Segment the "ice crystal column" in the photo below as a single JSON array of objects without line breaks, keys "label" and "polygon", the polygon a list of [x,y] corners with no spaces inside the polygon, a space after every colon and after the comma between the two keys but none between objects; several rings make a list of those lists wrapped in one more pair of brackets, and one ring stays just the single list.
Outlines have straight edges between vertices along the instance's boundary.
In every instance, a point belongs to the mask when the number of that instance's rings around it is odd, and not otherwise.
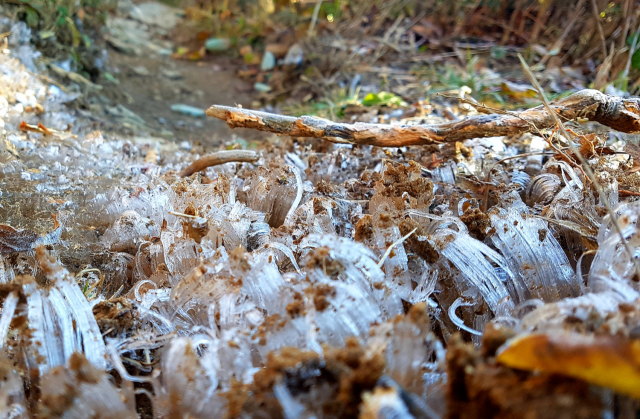
[{"label": "ice crystal column", "polygon": [[529,214],[527,208],[518,197],[513,197],[515,202],[508,210],[500,209],[498,213],[490,216],[496,232],[491,236],[491,240],[494,245],[505,257],[511,271],[518,275],[515,291],[520,301],[532,298],[539,298],[546,302],[556,301],[562,298],[578,295],[581,288],[579,283],[566,255],[549,229],[547,222]]},{"label": "ice crystal column", "polygon": [[[590,269],[588,284],[593,291],[605,291],[610,290],[617,293],[627,301],[632,301],[639,298],[637,282],[634,278],[636,274],[634,264],[631,260],[620,235],[614,227],[609,214],[602,221],[598,235],[598,251]],[[627,246],[633,253],[636,260],[640,246],[640,230],[637,223],[640,218],[640,201],[620,205],[615,211],[618,223]]]},{"label": "ice crystal column", "polygon": [[267,221],[271,227],[278,227],[283,224],[290,213],[296,209],[302,197],[302,183],[301,176],[297,168],[289,165],[284,167],[277,167],[269,170],[263,167],[259,167],[255,174],[247,181],[242,190],[246,195],[246,201],[248,206],[255,210],[263,212],[267,215],[265,221]]},{"label": "ice crystal column", "polygon": [[461,291],[463,292],[467,289],[477,290],[494,314],[505,297],[511,297],[511,305],[513,305],[513,299],[517,296],[510,294],[509,289],[513,289],[513,275],[507,266],[506,262],[502,256],[481,242],[472,238],[465,232],[461,233],[444,229],[438,231],[435,241],[441,249],[442,254],[459,270],[460,275],[457,279]]},{"label": "ice crystal column", "polygon": [[39,288],[33,277],[22,277],[22,289],[27,301],[27,314],[29,326],[32,331],[29,346],[25,348],[31,368],[37,368],[43,373],[53,367],[65,364],[74,352],[84,353],[89,361],[98,368],[106,368],[106,350],[103,339],[89,304],[79,288],[67,270],[58,264],[41,246],[36,251],[40,267],[53,285],[49,290]]}]

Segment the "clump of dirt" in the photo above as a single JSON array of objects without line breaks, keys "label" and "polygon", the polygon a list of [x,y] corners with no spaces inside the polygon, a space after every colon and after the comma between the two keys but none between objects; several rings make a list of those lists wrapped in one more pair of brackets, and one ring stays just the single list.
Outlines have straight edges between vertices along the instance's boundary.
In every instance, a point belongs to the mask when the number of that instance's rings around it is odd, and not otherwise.
[{"label": "clump of dirt", "polygon": [[289,316],[292,318],[303,316],[306,314],[303,295],[297,292],[294,295],[294,301],[290,303],[286,306],[286,310]]},{"label": "clump of dirt", "polygon": [[[94,385],[99,383],[103,376],[103,372],[89,363],[85,356],[75,351],[70,357],[68,369],[62,366],[58,366],[47,372],[45,376],[41,378],[41,386],[43,390],[39,403],[38,409],[40,418],[57,418],[65,417],[68,409],[72,409],[77,397],[82,397],[81,388],[82,384]],[[107,411],[105,415],[99,417],[111,417]],[[127,415],[125,412],[120,412],[126,419]]]},{"label": "clump of dirt", "polygon": [[231,387],[228,392],[223,393],[222,396],[227,399],[228,405],[227,418],[237,418],[241,416],[243,407],[249,396],[249,385],[243,384],[236,379],[232,379],[231,383]]},{"label": "clump of dirt", "polygon": [[429,180],[422,177],[420,165],[411,160],[408,165],[388,165],[383,177],[375,186],[376,192],[382,196],[392,198],[396,209],[403,210],[408,206],[411,208],[428,208],[434,196],[433,191],[433,183]]},{"label": "clump of dirt", "polygon": [[264,368],[255,373],[253,383],[248,386],[234,385],[226,396],[230,403],[229,417],[237,417],[259,411],[269,417],[283,417],[282,407],[273,394],[274,385],[283,384],[292,396],[304,399],[306,394],[319,387],[327,392],[323,396],[324,404],[320,409],[328,415],[343,418],[350,418],[358,416],[362,392],[373,390],[383,373],[386,364],[382,353],[369,354],[356,338],[348,338],[344,348],[336,348],[325,345],[323,360],[316,352],[304,351],[291,347],[286,347],[279,351],[269,353]]},{"label": "clump of dirt", "polygon": [[334,279],[344,271],[345,269],[344,265],[338,260],[334,259],[331,254],[331,249],[324,246],[321,246],[311,251],[308,256],[308,260],[306,265],[308,269],[318,268],[322,269],[325,274]]},{"label": "clump of dirt", "polygon": [[314,305],[317,311],[323,311],[330,306],[330,302],[328,300],[329,297],[333,297],[337,294],[335,288],[328,284],[318,284],[313,286],[313,299]]},{"label": "clump of dirt", "polygon": [[355,240],[359,242],[364,242],[368,240],[372,240],[374,232],[373,225],[373,219],[371,215],[367,214],[362,217],[357,223],[355,227]]},{"label": "clump of dirt", "polygon": [[126,298],[118,298],[111,301],[104,301],[100,302],[93,307],[93,313],[96,319],[98,325],[103,336],[112,337],[128,335],[134,326],[134,310],[132,305]]},{"label": "clump of dirt", "polygon": [[437,251],[430,242],[426,238],[427,234],[417,221],[407,218],[400,223],[399,228],[403,236],[405,236],[415,229],[415,233],[408,237],[405,241],[406,246],[412,251],[429,263],[434,263],[438,261],[439,255]]},{"label": "clump of dirt", "polygon": [[481,347],[481,353],[483,357],[491,357],[495,355],[500,346],[502,346],[509,339],[515,336],[515,332],[513,330],[490,321],[485,327],[482,338]]},{"label": "clump of dirt", "polygon": [[258,331],[256,335],[258,339],[258,344],[262,346],[266,345],[267,341],[267,336],[280,329],[287,323],[287,319],[283,320],[281,316],[277,313],[266,317],[264,322],[258,327]]},{"label": "clump of dirt", "polygon": [[[255,373],[253,382],[246,388],[237,385],[235,389],[236,395],[227,395],[227,399],[234,401],[234,408],[229,410],[229,417],[239,417],[250,412],[262,412],[268,417],[282,417],[282,408],[279,402],[273,395],[273,386],[282,381],[286,374],[292,375],[295,370],[300,372],[310,368],[319,369],[321,364],[317,352],[304,351],[291,347],[284,347],[279,353],[272,352],[268,354],[265,367]],[[321,375],[316,379],[320,380]]]},{"label": "clump of dirt", "polygon": [[327,368],[334,376],[338,377],[339,385],[337,405],[340,409],[332,411],[336,413],[341,412],[339,417],[348,418],[357,416],[363,392],[372,390],[382,375],[386,364],[383,354],[379,352],[367,353],[356,338],[347,338],[345,348],[333,348],[325,345],[324,350]]},{"label": "clump of dirt", "polygon": [[493,235],[495,233],[495,229],[492,225],[490,216],[488,214],[484,213],[477,208],[468,208],[460,218],[460,219],[467,227],[471,236],[481,241],[484,241],[486,237]]},{"label": "clump of dirt", "polygon": [[533,373],[520,371],[501,366],[489,358],[485,358],[469,343],[464,343],[460,335],[455,334],[449,342],[447,356],[448,387],[447,394],[447,419],[466,418],[474,419],[501,418],[570,418],[591,419],[600,418],[602,414],[602,403],[599,396],[590,391],[588,384],[580,380],[544,373]]},{"label": "clump of dirt", "polygon": [[[428,307],[425,302],[421,302],[412,305],[407,312],[406,317],[415,325],[424,330],[429,330],[431,322],[430,318],[428,314]],[[402,316],[398,316],[399,320]]]}]

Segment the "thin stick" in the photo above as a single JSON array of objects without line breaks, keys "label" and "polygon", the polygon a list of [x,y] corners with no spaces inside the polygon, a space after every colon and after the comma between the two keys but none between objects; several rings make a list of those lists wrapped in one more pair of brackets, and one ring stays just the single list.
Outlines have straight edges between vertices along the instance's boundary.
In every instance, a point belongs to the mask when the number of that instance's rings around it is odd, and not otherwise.
[{"label": "thin stick", "polygon": [[416,227],[409,233],[390,245],[378,263],[378,267],[382,267],[382,266],[387,258],[390,254],[394,247],[395,247],[403,242],[413,234],[417,229],[417,227]]},{"label": "thin stick", "polygon": [[317,0],[317,2],[314,8],[312,18],[308,31],[307,35],[308,37],[312,37],[314,32],[315,27],[321,7],[323,0]]},{"label": "thin stick", "polygon": [[627,190],[620,189],[618,192],[619,196],[622,197],[636,196],[640,196],[640,192],[636,192]]},{"label": "thin stick", "polygon": [[632,61],[633,56],[635,52],[639,35],[638,32],[640,28],[634,34],[627,61],[624,71],[621,77],[623,81],[624,85],[624,90],[627,90],[628,84],[628,77]]},{"label": "thin stick", "polygon": [[620,44],[620,48],[623,48],[625,46],[630,22],[630,16],[631,10],[632,0],[625,0],[623,8],[623,21],[624,19],[623,30]]},{"label": "thin stick", "polygon": [[110,301],[114,299],[119,296],[122,291],[124,288],[124,286],[122,284],[119,288],[107,301]]},{"label": "thin stick", "polygon": [[640,98],[623,98],[607,95],[596,90],[586,89],[553,103],[551,107],[552,113],[543,105],[523,111],[499,115],[474,115],[459,121],[440,124],[400,125],[358,123],[353,124],[339,123],[311,116],[303,116],[299,118],[238,108],[215,105],[207,109],[207,115],[226,121],[231,128],[243,127],[295,137],[305,137],[318,138],[338,143],[392,147],[438,144],[492,136],[511,136],[547,128],[555,128],[558,115],[564,120],[593,121],[598,122],[616,130],[628,133],[640,132]]},{"label": "thin stick", "polygon": [[582,155],[577,147],[573,143],[569,134],[566,130],[560,119],[556,114],[547,100],[545,95],[535,76],[532,72],[522,56],[518,54],[523,69],[530,80],[533,86],[537,91],[545,106],[556,121],[562,134],[567,140],[571,150],[581,163],[583,171],[591,181],[599,196],[600,200],[605,207],[610,216],[613,225],[620,237],[625,250],[634,266],[637,274],[640,278],[640,266],[634,257],[634,253],[625,238],[617,219],[616,215],[611,206],[607,197],[599,183],[591,167],[587,161]]},{"label": "thin stick", "polygon": [[84,269],[78,272],[75,276],[75,278],[79,278],[80,277],[86,273],[92,272],[96,272],[100,273],[100,276],[102,276],[100,269],[96,268],[87,268],[89,269]]},{"label": "thin stick", "polygon": [[555,155],[555,152],[549,152],[541,151],[539,152],[534,152],[524,153],[512,156],[506,157],[495,162],[489,170],[485,180],[486,183],[490,182],[491,174],[497,165],[507,161],[520,158],[533,156],[540,155]]},{"label": "thin stick", "polygon": [[478,102],[474,101],[461,97],[455,97],[447,95],[435,94],[448,98],[456,99],[460,102],[468,104],[476,109],[477,112],[489,115],[493,114],[510,115],[522,119],[522,121],[530,126],[532,132],[536,132],[540,137],[544,138],[544,136],[538,127],[533,123],[523,118],[517,112],[507,111],[497,108],[490,107],[483,103]]},{"label": "thin stick", "polygon": [[596,0],[591,0],[592,7],[601,43],[602,43],[603,58],[607,58],[607,52],[606,41],[603,29],[600,20],[600,16],[597,4],[596,5]]},{"label": "thin stick", "polygon": [[168,211],[168,214],[181,217],[192,219],[195,219],[200,218],[200,217],[192,215],[181,213],[173,211]]},{"label": "thin stick", "polygon": [[254,151],[248,150],[224,150],[212,154],[201,157],[180,172],[180,177],[187,177],[195,173],[203,170],[209,167],[224,164],[230,162],[256,162],[259,158],[258,154]]},{"label": "thin stick", "polygon": [[548,61],[551,56],[550,53],[555,50],[559,51],[562,47],[566,38],[577,21],[583,11],[584,0],[579,0],[578,4],[575,6],[575,10],[568,24],[563,32],[553,45],[551,49],[541,60],[540,64],[544,64]]},{"label": "thin stick", "polygon": [[[531,35],[530,44],[534,44],[537,42],[539,33],[542,28],[547,17],[547,13],[550,7],[554,0],[544,0],[539,2],[538,13],[536,17],[534,26]],[[513,14],[515,16],[515,10]]]}]

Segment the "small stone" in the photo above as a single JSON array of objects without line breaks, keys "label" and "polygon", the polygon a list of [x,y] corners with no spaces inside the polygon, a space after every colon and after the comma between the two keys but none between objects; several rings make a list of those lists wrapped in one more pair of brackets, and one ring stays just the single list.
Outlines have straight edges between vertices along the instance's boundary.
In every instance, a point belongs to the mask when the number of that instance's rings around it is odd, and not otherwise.
[{"label": "small stone", "polygon": [[304,55],[304,51],[302,47],[298,44],[293,44],[289,49],[284,59],[283,65],[292,65],[297,66],[303,63]]},{"label": "small stone", "polygon": [[129,13],[132,18],[146,24],[159,27],[160,29],[169,30],[174,28],[180,19],[177,15],[181,12],[180,10],[163,4],[158,2],[147,2],[132,6]]},{"label": "small stone", "polygon": [[148,69],[146,67],[142,66],[135,66],[130,69],[136,74],[142,76],[146,76],[150,75],[150,73]]},{"label": "small stone", "polygon": [[231,44],[230,40],[225,38],[209,38],[205,43],[205,50],[212,52],[217,52],[224,51],[228,50]]},{"label": "small stone", "polygon": [[275,66],[276,62],[275,57],[273,53],[269,51],[266,51],[263,56],[263,58],[261,64],[261,70],[264,71],[268,71],[272,70]]},{"label": "small stone", "polygon": [[189,105],[181,104],[175,104],[170,107],[172,111],[180,113],[194,117],[200,117],[205,116],[205,110],[195,107]]},{"label": "small stone", "polygon": [[164,69],[161,71],[163,76],[169,79],[173,80],[177,80],[183,78],[182,74],[178,71]]},{"label": "small stone", "polygon": [[20,103],[24,104],[28,104],[28,100],[26,95],[24,93],[18,92],[15,95],[15,99]]},{"label": "small stone", "polygon": [[164,138],[170,139],[174,138],[175,134],[174,135],[173,131],[167,130],[164,130],[160,131],[160,136]]},{"label": "small stone", "polygon": [[261,83],[258,82],[254,84],[254,89],[259,92],[264,93],[270,92],[272,90],[270,85],[263,83]]},{"label": "small stone", "polygon": [[547,55],[548,51],[544,46],[537,44],[535,44],[530,46],[531,50],[537,54],[541,56]]}]

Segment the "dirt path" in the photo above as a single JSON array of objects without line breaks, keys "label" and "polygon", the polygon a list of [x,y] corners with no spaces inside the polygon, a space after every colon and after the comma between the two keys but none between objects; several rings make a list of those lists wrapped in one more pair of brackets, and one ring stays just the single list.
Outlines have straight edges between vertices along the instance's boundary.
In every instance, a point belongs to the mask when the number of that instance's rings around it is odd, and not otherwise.
[{"label": "dirt path", "polygon": [[[120,86],[134,101],[124,105],[145,120],[151,135],[164,137],[180,143],[186,140],[195,145],[214,147],[231,139],[235,136],[250,142],[264,139],[268,135],[250,130],[231,130],[221,121],[204,116],[196,117],[173,111],[170,106],[177,104],[190,105],[204,110],[214,104],[250,106],[256,95],[252,86],[236,77],[240,62],[229,56],[209,56],[199,62],[176,60],[153,51],[145,51],[134,54],[126,54],[109,48],[111,68],[120,82]],[[154,31],[150,31],[150,41],[163,42]]]}]

